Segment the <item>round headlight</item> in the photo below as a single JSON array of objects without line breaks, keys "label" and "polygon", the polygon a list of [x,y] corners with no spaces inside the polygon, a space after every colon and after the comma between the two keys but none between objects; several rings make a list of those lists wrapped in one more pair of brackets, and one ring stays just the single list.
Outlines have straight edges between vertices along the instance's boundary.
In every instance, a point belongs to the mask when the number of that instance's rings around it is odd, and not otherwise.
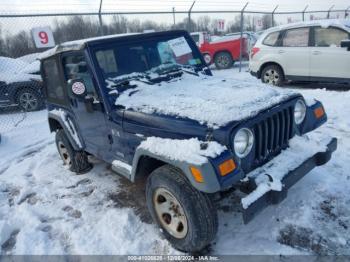
[{"label": "round headlight", "polygon": [[242,158],[248,155],[252,148],[254,141],[254,137],[252,131],[247,128],[241,128],[236,134],[234,138],[234,148],[235,152],[238,157]]},{"label": "round headlight", "polygon": [[301,124],[305,118],[306,114],[306,106],[303,100],[298,100],[296,103],[294,111],[294,119],[296,124]]}]

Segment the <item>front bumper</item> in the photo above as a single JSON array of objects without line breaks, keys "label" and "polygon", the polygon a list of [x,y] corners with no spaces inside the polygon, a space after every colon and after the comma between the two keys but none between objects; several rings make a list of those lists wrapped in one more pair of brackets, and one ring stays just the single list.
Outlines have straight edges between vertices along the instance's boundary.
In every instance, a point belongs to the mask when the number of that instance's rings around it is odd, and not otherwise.
[{"label": "front bumper", "polygon": [[[286,198],[288,190],[291,187],[295,184],[315,167],[323,165],[331,159],[332,153],[336,150],[337,146],[337,139],[333,137],[327,145],[327,149],[323,152],[319,152],[315,154],[306,160],[299,166],[284,176],[281,182],[282,182],[283,187],[281,191],[277,191],[271,190],[267,192],[246,208],[240,207],[242,208],[243,218],[245,224],[252,220],[254,216],[265,208],[270,205],[278,204]],[[241,189],[244,192],[251,192],[257,188],[253,179],[251,179],[244,184],[242,184]]]}]

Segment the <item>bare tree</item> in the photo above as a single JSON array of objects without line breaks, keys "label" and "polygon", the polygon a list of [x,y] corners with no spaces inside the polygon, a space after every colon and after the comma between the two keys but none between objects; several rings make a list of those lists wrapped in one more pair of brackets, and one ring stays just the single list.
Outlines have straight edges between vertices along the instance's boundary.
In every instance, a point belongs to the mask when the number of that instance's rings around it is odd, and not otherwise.
[{"label": "bare tree", "polygon": [[107,32],[107,34],[114,34],[127,33],[127,28],[128,22],[126,17],[118,15],[114,15],[112,18],[112,22],[108,25],[104,27],[106,27],[104,31],[105,32]]},{"label": "bare tree", "polygon": [[211,28],[210,27],[211,23],[211,19],[210,17],[206,15],[207,16],[200,16],[197,21],[197,31],[200,31],[209,32]]}]

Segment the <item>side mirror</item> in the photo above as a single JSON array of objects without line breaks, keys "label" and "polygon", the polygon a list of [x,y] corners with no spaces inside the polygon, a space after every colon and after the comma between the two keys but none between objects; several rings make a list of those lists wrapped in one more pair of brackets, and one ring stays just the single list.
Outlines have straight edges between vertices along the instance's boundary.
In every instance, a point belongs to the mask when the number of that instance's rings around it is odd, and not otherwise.
[{"label": "side mirror", "polygon": [[342,40],[341,43],[341,47],[343,48],[347,48],[348,51],[350,51],[350,39],[348,40]]},{"label": "side mirror", "polygon": [[69,90],[73,95],[74,96],[78,98],[85,98],[87,94],[87,91],[86,86],[83,79],[72,79],[68,81],[68,84]]}]

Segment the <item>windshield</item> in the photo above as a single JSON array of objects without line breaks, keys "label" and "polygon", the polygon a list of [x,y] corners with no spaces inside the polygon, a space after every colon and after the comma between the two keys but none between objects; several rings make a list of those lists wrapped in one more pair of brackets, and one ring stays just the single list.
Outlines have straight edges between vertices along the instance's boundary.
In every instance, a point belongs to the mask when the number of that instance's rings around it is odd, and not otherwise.
[{"label": "windshield", "polygon": [[169,67],[169,65],[174,65],[192,67],[195,69],[200,69],[204,66],[201,59],[200,54],[192,41],[189,41],[183,36],[178,37],[170,36],[160,38],[156,37],[151,39],[142,39],[142,41],[131,43],[116,44],[105,48],[96,50],[95,55],[100,71],[106,83],[110,80],[123,78],[123,76],[130,76],[149,73],[154,71],[155,68]]}]

